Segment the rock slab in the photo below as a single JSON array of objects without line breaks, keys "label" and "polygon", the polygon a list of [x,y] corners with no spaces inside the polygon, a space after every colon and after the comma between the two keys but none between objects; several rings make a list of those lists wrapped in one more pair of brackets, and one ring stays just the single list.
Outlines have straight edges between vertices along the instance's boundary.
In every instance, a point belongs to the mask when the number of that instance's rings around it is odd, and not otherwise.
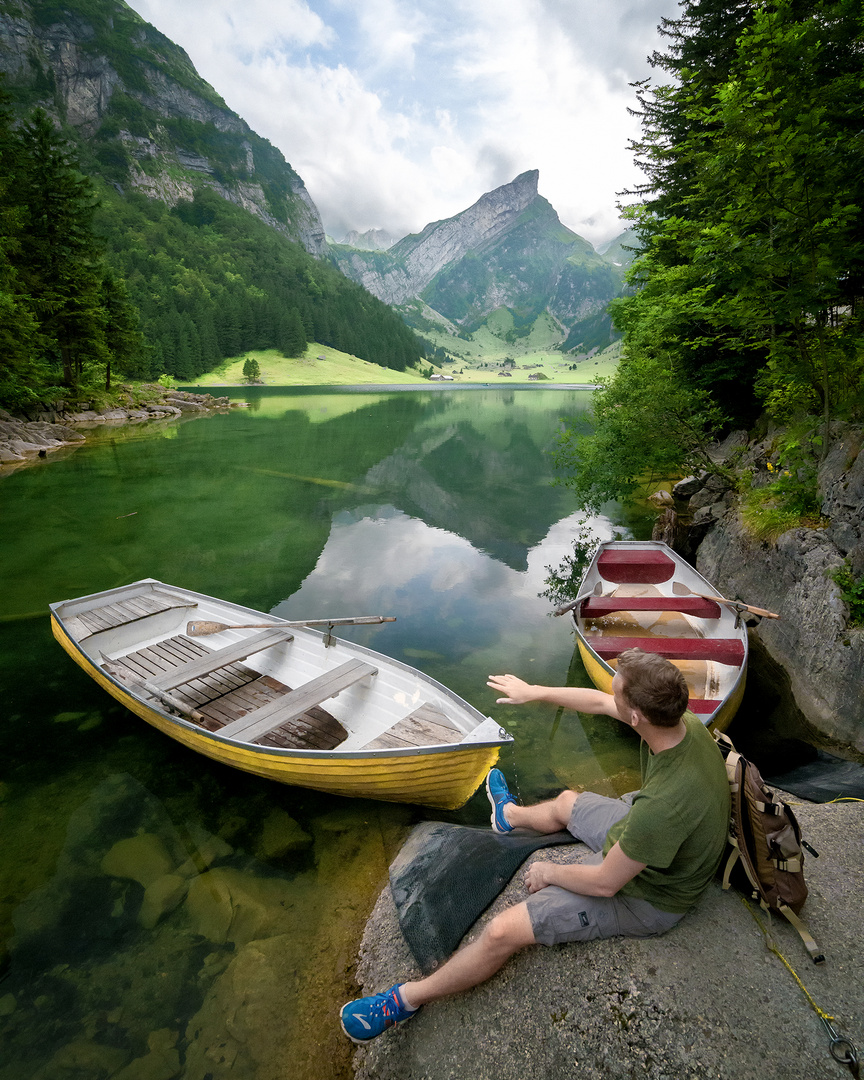
[{"label": "rock slab", "polygon": [[[465,994],[427,1007],[410,1021],[355,1052],[355,1080],[634,1080],[841,1080],[847,1071],[832,1059],[823,1025],[780,960],[766,949],[764,936],[738,893],[724,891],[714,883],[695,910],[665,936],[644,940],[620,939],[524,950],[489,982]],[[828,960],[822,967],[812,965],[796,932],[779,917],[772,920],[775,940],[819,1006],[835,1017],[834,1026],[864,1050],[864,957],[860,913],[864,876],[861,853],[864,836],[864,803],[795,805],[806,838],[821,854],[805,865],[810,894],[804,913]],[[419,975],[400,933],[389,889],[380,896],[364,936],[357,975],[363,992],[370,993]],[[519,874],[473,930],[472,935],[496,912],[526,896]]]}]

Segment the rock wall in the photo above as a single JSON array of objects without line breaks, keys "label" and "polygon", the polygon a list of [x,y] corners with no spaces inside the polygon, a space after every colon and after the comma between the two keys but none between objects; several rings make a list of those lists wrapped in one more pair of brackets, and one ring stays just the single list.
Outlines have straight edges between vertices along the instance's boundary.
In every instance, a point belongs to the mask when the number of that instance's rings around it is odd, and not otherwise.
[{"label": "rock wall", "polygon": [[[763,619],[755,631],[771,656],[787,671],[797,703],[813,728],[831,744],[864,752],[864,696],[861,692],[861,674],[864,669],[864,629],[849,627],[849,612],[838,587],[828,574],[848,560],[856,577],[864,573],[864,454],[860,453],[864,437],[860,429],[837,422],[832,426],[831,448],[818,474],[825,528],[792,528],[773,543],[756,541],[744,531],[733,495],[714,479],[691,499],[694,527],[705,534],[696,550],[696,568],[725,595],[780,613],[780,620]],[[766,475],[771,459],[771,441],[748,445],[741,462]]]},{"label": "rock wall", "polygon": [[[127,9],[124,14],[136,23],[131,42],[138,56],[123,73],[110,47],[87,18],[57,8],[51,19],[25,0],[0,13],[0,71],[7,75],[11,88],[30,88],[36,70],[40,71],[45,81],[53,83],[52,91],[44,90],[40,104],[53,116],[64,121],[85,140],[92,140],[100,133],[116,93],[122,93],[146,109],[154,139],[122,129],[115,137],[130,157],[129,185],[172,206],[182,199],[189,199],[203,185],[261,218],[273,228],[301,243],[311,255],[322,257],[328,249],[321,217],[301,178],[283,159],[277,168],[278,180],[288,189],[280,201],[288,223],[273,217],[265,189],[268,166],[255,158],[263,145],[242,118],[228,108],[196,71],[185,52]],[[177,146],[177,134],[168,130],[159,120],[179,120],[208,125],[242,139],[239,157],[223,146],[221,155],[210,160],[189,147]],[[273,162],[269,162],[269,177],[272,196]]]}]

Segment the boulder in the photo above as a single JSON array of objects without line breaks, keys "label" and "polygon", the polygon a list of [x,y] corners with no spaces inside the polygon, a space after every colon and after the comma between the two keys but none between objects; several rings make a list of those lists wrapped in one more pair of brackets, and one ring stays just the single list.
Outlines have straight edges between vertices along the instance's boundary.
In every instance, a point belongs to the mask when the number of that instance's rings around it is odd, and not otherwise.
[{"label": "boulder", "polygon": [[[191,1019],[186,1030],[187,1047],[184,1068],[184,1080],[234,1080],[238,1077],[253,1077],[257,1080],[278,1080],[291,1074],[291,1032],[294,1021],[284,1004],[301,992],[297,976],[298,968],[294,935],[284,934],[264,941],[254,941],[240,948],[228,968],[215,983],[198,1014]],[[319,1062],[322,1077],[328,1075],[326,1059]]]},{"label": "boulder", "polygon": [[86,1040],[80,1039],[69,1043],[59,1049],[45,1066],[37,1071],[31,1080],[63,1080],[67,1077],[86,1077],[90,1080],[107,1080],[115,1075],[128,1059],[129,1055],[125,1050]]},{"label": "boulder", "polygon": [[239,946],[260,938],[267,938],[287,931],[290,926],[290,911],[293,906],[292,891],[288,883],[280,878],[263,878],[231,868],[218,867],[194,878],[190,883],[185,908],[195,932],[217,945],[230,941]]},{"label": "boulder", "polygon": [[101,867],[104,873],[110,876],[135,880],[141,884],[145,889],[158,879],[169,873],[175,865],[160,838],[152,834],[141,834],[121,840],[115,843],[102,860]]},{"label": "boulder", "polygon": [[699,476],[691,476],[684,478],[676,483],[672,489],[672,494],[675,499],[686,500],[701,490],[704,485],[704,474]]},{"label": "boulder", "polygon": [[182,1069],[179,1052],[176,1048],[177,1033],[169,1029],[159,1029],[148,1036],[148,1054],[131,1061],[114,1076],[111,1080],[171,1080],[181,1074]]},{"label": "boulder", "polygon": [[303,850],[311,846],[314,840],[291,816],[281,809],[274,809],[265,820],[256,848],[256,856],[264,861],[281,858],[288,853]]},{"label": "boulder", "polygon": [[188,887],[188,881],[178,873],[164,875],[152,881],[145,891],[138,917],[139,924],[146,929],[153,929],[164,916],[176,908],[185,897]]}]

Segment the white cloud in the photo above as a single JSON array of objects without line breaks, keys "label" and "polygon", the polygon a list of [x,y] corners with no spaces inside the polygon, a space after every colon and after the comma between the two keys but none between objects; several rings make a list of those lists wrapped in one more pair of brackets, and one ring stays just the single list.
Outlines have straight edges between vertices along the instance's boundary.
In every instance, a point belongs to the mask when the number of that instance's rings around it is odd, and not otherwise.
[{"label": "white cloud", "polygon": [[568,226],[597,243],[620,231],[614,193],[639,179],[626,143],[638,129],[626,110],[635,101],[628,83],[646,74],[645,56],[658,44],[655,27],[661,16],[677,14],[676,0],[457,0],[250,0],[239,8],[228,0],[133,0],[134,9],[187,50],[200,73],[253,128],[276,145],[304,180],[330,232],[338,238],[351,228],[381,227],[397,235],[461,211],[487,191],[534,167],[540,169],[540,189]]}]

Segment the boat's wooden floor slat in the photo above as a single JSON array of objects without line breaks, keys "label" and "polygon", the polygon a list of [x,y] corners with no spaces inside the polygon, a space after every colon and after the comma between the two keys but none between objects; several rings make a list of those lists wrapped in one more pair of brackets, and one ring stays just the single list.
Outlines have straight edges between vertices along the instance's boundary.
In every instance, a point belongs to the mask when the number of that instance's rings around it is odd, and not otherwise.
[{"label": "boat's wooden floor slat", "polygon": [[745,653],[743,642],[736,638],[651,638],[602,636],[586,638],[592,649],[604,660],[613,659],[626,649],[639,648],[646,652],[655,653],[669,660],[682,659],[711,661],[739,667],[744,663]]},{"label": "boat's wooden floor slat", "polygon": [[[291,688],[268,676],[262,676],[202,707],[200,711],[206,718],[204,726],[215,732],[219,732],[229,724],[266,705],[284,698],[291,692]],[[291,724],[281,725],[258,740],[259,744],[290,749],[309,749],[330,750],[339,745],[347,736],[347,732],[332,714],[319,707],[313,707]]]},{"label": "boat's wooden floor slat", "polygon": [[[278,728],[287,730],[286,726],[299,720],[304,713],[364,678],[378,673],[376,667],[357,659],[353,659],[309,681],[282,698],[263,706],[237,721],[225,727],[220,733],[226,736],[248,742],[256,741]],[[342,739],[348,734],[342,729]]]},{"label": "boat's wooden floor slat", "polygon": [[293,636],[290,630],[279,628],[265,630],[242,640],[234,642],[217,650],[208,650],[207,654],[169,671],[152,680],[160,689],[168,691],[186,683],[191,683],[219,669],[243,660],[252,655],[279,643],[292,640]]},{"label": "boat's wooden floor slat", "polygon": [[[290,687],[269,676],[264,676],[238,662],[172,690],[173,695],[182,703],[200,712],[205,719],[196,723],[208,732],[221,733],[228,726],[267,706],[277,706],[292,694]],[[289,749],[333,749],[346,739],[347,731],[329,712],[319,707],[311,707],[294,719],[287,722],[274,715],[275,728],[258,739],[261,744]],[[179,635],[119,658],[115,662],[128,670],[133,677],[155,682],[153,674],[164,673],[197,658],[209,658],[215,653],[195,639]]]},{"label": "boat's wooden floor slat", "polygon": [[458,742],[464,737],[464,733],[441,711],[428,703],[424,703],[384,732],[374,740],[363,747],[364,750],[386,749],[447,744]]},{"label": "boat's wooden floor slat", "polygon": [[[137,675],[155,684],[156,678],[195,657],[205,657],[213,653],[190,639],[176,637],[133,652],[118,660]],[[234,664],[193,682],[184,685],[182,689],[175,692],[175,696],[195,708],[259,677],[259,673],[238,664]]]},{"label": "boat's wooden floor slat", "polygon": [[655,612],[670,611],[707,619],[719,619],[721,615],[721,608],[716,602],[698,597],[630,597],[616,596],[614,597],[590,597],[582,602],[581,611],[582,618],[600,618],[616,612],[627,611]]},{"label": "boat's wooden floor slat", "polygon": [[194,602],[170,595],[154,589],[150,592],[112,602],[64,619],[65,626],[77,641],[93,634],[135,621],[165,611],[175,608],[198,606]]}]

